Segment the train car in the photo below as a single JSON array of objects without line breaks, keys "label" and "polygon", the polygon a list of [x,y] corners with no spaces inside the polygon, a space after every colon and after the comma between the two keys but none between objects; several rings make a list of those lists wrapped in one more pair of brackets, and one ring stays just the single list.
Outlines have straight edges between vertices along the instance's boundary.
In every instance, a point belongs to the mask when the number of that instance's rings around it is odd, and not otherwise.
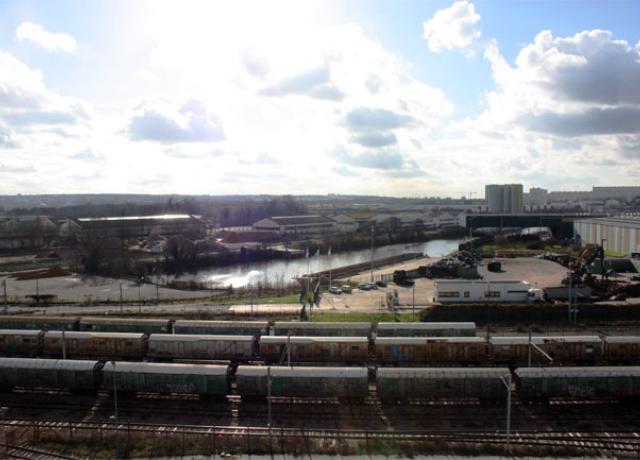
[{"label": "train car", "polygon": [[275,363],[286,363],[289,356],[292,362],[300,363],[304,362],[311,363],[339,363],[362,364],[367,362],[369,342],[366,337],[297,337],[275,336],[265,336],[260,339],[259,346],[259,353],[261,358],[268,362]]},{"label": "train car", "polygon": [[474,322],[409,322],[405,323],[389,322],[382,322],[377,325],[376,337],[468,337],[476,335],[476,326]]},{"label": "train car", "polygon": [[555,367],[519,368],[515,370],[516,384],[516,390],[520,398],[526,402],[546,402],[551,398],[592,399],[613,397],[622,399],[640,397],[640,367],[631,366],[607,367]]},{"label": "train car", "polygon": [[113,391],[115,387],[118,392],[131,394],[148,393],[171,394],[197,394],[204,398],[211,398],[224,399],[229,392],[228,379],[228,365],[198,365],[174,363],[153,363],[107,362],[102,371],[102,386],[104,390]]},{"label": "train car", "polygon": [[369,337],[371,334],[371,324],[366,322],[346,322],[342,323],[336,322],[317,322],[284,321],[280,322],[275,322],[272,328],[274,336],[318,336],[325,337],[334,336],[357,337]]},{"label": "train car", "polygon": [[42,353],[44,332],[39,330],[6,330],[0,330],[0,354],[4,355],[19,356],[37,356]]},{"label": "train car", "polygon": [[0,358],[0,388],[4,391],[11,391],[15,388],[44,389],[65,389],[75,393],[94,393],[99,389],[101,382],[101,370],[103,363],[98,361],[60,360],[20,358]]},{"label": "train car", "polygon": [[246,335],[259,336],[268,334],[269,324],[267,321],[206,321],[176,320],[173,324],[173,332],[176,334],[193,334],[200,335],[204,334],[217,335]]},{"label": "train car", "polygon": [[[140,360],[145,357],[146,347],[146,336],[141,333],[88,332],[69,331],[64,333],[64,347],[67,357],[86,357],[112,359],[136,359]],[[44,355],[52,357],[58,357],[63,355],[63,331],[49,331],[44,334]]]},{"label": "train car", "polygon": [[216,360],[247,361],[254,358],[256,347],[255,338],[249,335],[245,336],[239,335],[198,335],[176,334],[150,334],[148,341],[147,358],[166,360]]},{"label": "train car", "polygon": [[487,362],[487,351],[486,342],[483,338],[475,337],[376,337],[375,345],[376,362],[380,364],[405,365],[467,365],[472,364],[477,365]]},{"label": "train car", "polygon": [[[597,336],[533,336],[530,341],[554,359],[552,363],[535,348],[531,350],[532,363],[545,364],[589,364],[593,365],[603,360],[603,351],[602,340]],[[501,337],[490,337],[489,344],[489,351],[491,358],[494,362],[515,365],[526,365],[528,361],[529,345],[529,336]]]},{"label": "train car", "polygon": [[[301,367],[271,366],[271,397],[316,398],[337,398],[342,401],[355,402],[362,402],[368,395],[368,369],[364,367]],[[268,397],[268,366],[239,366],[236,372],[236,388],[243,400],[260,399]]]},{"label": "train car", "polygon": [[173,320],[161,319],[153,319],[145,318],[141,319],[133,318],[88,317],[82,317],[79,322],[79,330],[84,331],[109,332],[142,333],[148,334],[155,333],[172,333],[171,327]]},{"label": "train car", "polygon": [[483,402],[492,402],[505,400],[507,395],[506,382],[510,375],[509,368],[378,368],[377,375],[377,389],[380,400],[384,403],[405,402],[415,399],[443,399],[476,398]]},{"label": "train car", "polygon": [[608,336],[603,339],[605,357],[608,362],[614,364],[640,364],[640,336]]},{"label": "train car", "polygon": [[0,329],[18,329],[41,330],[78,330],[80,318],[76,317],[61,317],[41,315],[42,316],[27,316],[29,315],[15,316],[0,316]]}]

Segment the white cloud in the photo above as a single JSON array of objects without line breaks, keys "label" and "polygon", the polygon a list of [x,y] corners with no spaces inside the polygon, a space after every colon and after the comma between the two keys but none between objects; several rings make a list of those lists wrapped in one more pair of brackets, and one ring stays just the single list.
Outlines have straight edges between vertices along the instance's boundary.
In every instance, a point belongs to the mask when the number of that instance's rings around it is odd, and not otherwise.
[{"label": "white cloud", "polygon": [[481,37],[481,32],[479,27],[480,15],[476,13],[473,3],[464,0],[455,2],[452,6],[439,10],[428,20],[423,23],[423,37],[427,42],[429,49],[433,52],[438,53],[455,49],[459,49],[467,54],[473,54],[471,46]]},{"label": "white cloud", "polygon": [[64,33],[55,33],[47,31],[42,25],[28,21],[20,24],[17,28],[15,34],[16,38],[21,42],[25,41],[29,41],[38,45],[49,51],[69,53],[73,53],[76,48],[76,41],[71,35]]}]

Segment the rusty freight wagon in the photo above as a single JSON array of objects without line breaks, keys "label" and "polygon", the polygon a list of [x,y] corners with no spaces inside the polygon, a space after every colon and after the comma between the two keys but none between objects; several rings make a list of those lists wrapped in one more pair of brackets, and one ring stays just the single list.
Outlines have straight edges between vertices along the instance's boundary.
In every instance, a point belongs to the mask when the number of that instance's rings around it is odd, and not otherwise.
[{"label": "rusty freight wagon", "polygon": [[68,390],[74,393],[95,393],[100,386],[101,378],[100,370],[103,364],[99,361],[60,360],[19,358],[0,358],[0,388],[5,391],[11,391],[14,387],[34,389],[59,389]]},{"label": "rusty freight wagon", "polygon": [[[355,402],[362,402],[368,396],[368,369],[364,367],[302,367],[270,366],[271,384],[271,397],[286,398],[336,398],[342,401]],[[239,366],[236,372],[236,382],[237,390],[243,400],[260,399],[268,397],[268,366]]]},{"label": "rusty freight wagon", "polygon": [[604,351],[606,359],[609,363],[622,364],[640,364],[640,336],[606,336],[603,340],[605,350]]},{"label": "rusty freight wagon", "polygon": [[44,332],[39,330],[0,330],[0,353],[4,355],[19,356],[37,356],[42,353]]},{"label": "rusty freight wagon", "polygon": [[382,322],[377,324],[377,337],[445,337],[476,336],[476,326],[474,322],[409,322],[405,323],[389,322]]},{"label": "rusty freight wagon", "polygon": [[172,320],[162,319],[152,319],[144,318],[140,319],[132,318],[117,318],[95,317],[82,317],[79,322],[79,330],[84,331],[111,332],[120,332],[143,333],[147,334],[156,333],[170,333]]},{"label": "rusty freight wagon", "polygon": [[486,362],[486,344],[485,339],[478,337],[379,337],[375,341],[376,363],[381,364],[404,365],[410,366],[419,365],[477,365]]},{"label": "rusty freight wagon", "polygon": [[585,399],[612,398],[640,398],[640,367],[631,366],[607,367],[555,367],[519,368],[515,370],[516,384],[516,390],[520,398],[526,402],[545,402],[552,398]]},{"label": "rusty freight wagon", "polygon": [[603,349],[601,339],[597,336],[537,336],[531,337],[531,343],[550,356],[554,360],[551,362],[534,347],[529,347],[529,336],[501,337],[494,336],[489,339],[489,352],[493,362],[511,365],[524,365],[528,364],[529,348],[531,348],[531,363],[542,364],[564,365],[577,364],[595,364],[603,360]]},{"label": "rusty freight wagon", "polygon": [[44,334],[44,355],[52,357],[61,357],[65,352],[67,357],[85,357],[111,359],[135,359],[140,360],[145,357],[146,345],[146,336],[141,333],[86,332],[70,331],[50,331]]},{"label": "rusty freight wagon", "polygon": [[377,384],[378,396],[383,403],[405,402],[416,399],[428,399],[432,400],[445,399],[476,398],[483,402],[505,400],[507,393],[506,384],[510,376],[509,368],[469,368],[378,368],[377,375]]},{"label": "rusty freight wagon", "polygon": [[364,364],[368,358],[369,340],[365,337],[297,337],[275,336],[265,336],[260,339],[259,352],[261,358],[268,362],[275,363],[286,363],[290,356],[291,362],[326,363],[355,363]]},{"label": "rusty freight wagon", "polygon": [[256,345],[254,336],[230,335],[202,335],[180,334],[150,334],[148,341],[147,357],[162,360],[216,360],[247,361],[254,358]]},{"label": "rusty freight wagon", "polygon": [[103,390],[112,391],[116,388],[118,392],[133,394],[147,393],[170,394],[195,394],[205,398],[217,398],[224,399],[228,393],[228,365],[217,365],[169,363],[153,363],[107,362],[103,369]]},{"label": "rusty freight wagon", "polygon": [[199,334],[222,335],[245,335],[260,336],[268,333],[269,325],[268,321],[219,321],[193,320],[176,320],[173,324],[173,330],[175,334]]},{"label": "rusty freight wagon", "polygon": [[276,322],[272,328],[274,336],[314,336],[327,337],[331,336],[354,337],[369,337],[371,334],[371,323],[363,322],[315,322],[284,321],[280,322]]}]

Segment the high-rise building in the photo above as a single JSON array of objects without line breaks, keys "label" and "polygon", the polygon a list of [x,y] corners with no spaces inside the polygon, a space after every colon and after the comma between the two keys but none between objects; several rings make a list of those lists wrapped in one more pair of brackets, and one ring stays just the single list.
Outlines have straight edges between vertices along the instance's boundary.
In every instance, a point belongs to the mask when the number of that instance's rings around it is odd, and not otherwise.
[{"label": "high-rise building", "polygon": [[532,209],[535,208],[540,208],[548,204],[548,190],[541,188],[533,187],[529,189],[529,205]]},{"label": "high-rise building", "polygon": [[492,184],[485,186],[485,198],[487,202],[488,211],[494,213],[516,214],[523,212],[523,188],[522,184]]}]

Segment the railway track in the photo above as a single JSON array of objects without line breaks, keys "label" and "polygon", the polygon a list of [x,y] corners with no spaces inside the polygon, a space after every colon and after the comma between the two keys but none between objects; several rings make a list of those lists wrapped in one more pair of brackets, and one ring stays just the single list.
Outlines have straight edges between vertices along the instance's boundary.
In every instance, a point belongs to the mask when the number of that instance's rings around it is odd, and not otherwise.
[{"label": "railway track", "polygon": [[[162,435],[179,435],[200,436],[209,438],[244,439],[256,438],[265,439],[273,438],[293,440],[329,440],[369,442],[379,440],[422,443],[429,442],[440,442],[464,444],[505,445],[507,434],[503,431],[491,432],[472,430],[391,431],[367,430],[310,429],[283,427],[270,429],[265,427],[249,426],[221,426],[217,425],[201,426],[190,425],[128,424],[46,421],[32,422],[14,420],[12,421],[0,421],[0,428],[32,427],[36,425],[40,432],[48,430],[68,432],[79,431],[98,431],[112,433],[128,433]],[[640,433],[636,431],[607,431],[601,432],[567,431],[542,432],[518,430],[510,434],[510,446],[542,447],[553,448],[571,447],[590,452],[624,453],[622,454],[640,453]]]}]

